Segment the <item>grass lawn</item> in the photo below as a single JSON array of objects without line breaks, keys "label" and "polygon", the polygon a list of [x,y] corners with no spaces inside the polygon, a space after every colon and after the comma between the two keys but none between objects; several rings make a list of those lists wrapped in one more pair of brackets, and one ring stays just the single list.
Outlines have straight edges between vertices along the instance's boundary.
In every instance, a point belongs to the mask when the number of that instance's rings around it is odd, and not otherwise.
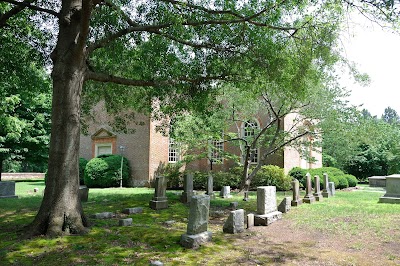
[{"label": "grass lawn", "polygon": [[[213,232],[213,241],[195,250],[188,250],[179,245],[180,235],[186,232],[188,207],[179,202],[180,191],[167,191],[169,209],[156,211],[149,208],[149,203],[155,190],[146,188],[130,188],[90,189],[88,202],[82,204],[87,215],[106,211],[116,213],[116,218],[104,220],[90,219],[92,230],[85,236],[67,236],[51,239],[44,237],[25,239],[21,235],[21,229],[32,221],[39,207],[44,189],[44,181],[16,182],[16,192],[18,199],[0,199],[0,265],[149,265],[150,260],[160,260],[166,265],[237,265],[245,260],[244,265],[267,265],[271,263],[279,264],[296,265],[296,260],[309,251],[305,248],[296,251],[295,258],[287,259],[279,263],[274,255],[263,253],[254,260],[249,252],[250,247],[267,250],[272,247],[258,245],[257,237],[270,230],[286,230],[279,227],[280,220],[275,227],[257,227],[257,230],[247,230],[243,233],[235,235],[227,235],[222,232],[223,221],[227,218],[229,202],[239,201],[239,208],[245,209],[247,213],[256,211],[256,197],[255,192],[250,193],[250,201],[246,202],[242,201],[242,196],[237,196],[233,193],[233,197],[229,199],[216,198],[211,201],[209,230]],[[380,241],[389,245],[400,246],[400,205],[386,204],[377,204],[379,197],[385,194],[383,190],[372,190],[365,186],[360,186],[361,189],[353,191],[338,191],[336,196],[311,205],[304,204],[291,210],[283,219],[297,232],[318,232],[325,236],[346,241],[351,239],[349,248],[364,253],[372,252],[367,247],[369,241]],[[395,265],[400,262],[400,254],[395,252],[397,248],[389,248],[376,259],[383,265]],[[361,261],[347,260],[338,255],[330,265],[360,265]],[[124,215],[121,210],[132,207],[143,207],[143,214]],[[133,226],[119,227],[118,220],[126,217],[133,217]],[[291,196],[290,192],[278,192],[278,204],[285,196]],[[34,193],[33,188],[38,188],[39,192]]]}]

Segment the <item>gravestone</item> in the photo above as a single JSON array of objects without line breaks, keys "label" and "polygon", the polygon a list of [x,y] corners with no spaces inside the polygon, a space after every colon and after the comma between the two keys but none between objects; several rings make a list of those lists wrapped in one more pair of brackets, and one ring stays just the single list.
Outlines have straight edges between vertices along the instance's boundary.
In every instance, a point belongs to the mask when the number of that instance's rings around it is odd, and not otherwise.
[{"label": "gravestone", "polygon": [[315,175],[314,178],[315,187],[314,188],[314,194],[313,194],[315,198],[316,201],[322,201],[323,196],[322,195],[320,188],[320,179],[318,175]]},{"label": "gravestone", "polygon": [[187,248],[197,248],[203,243],[211,241],[212,237],[212,233],[208,231],[209,210],[210,206],[210,196],[206,195],[197,195],[193,196],[190,202],[189,219],[188,217],[187,233],[182,235],[181,234],[180,244]]},{"label": "gravestone", "polygon": [[208,175],[207,184],[207,189],[206,194],[211,198],[215,198],[215,195],[213,189],[213,177],[211,173]]},{"label": "gravestone", "polygon": [[279,205],[278,207],[278,211],[282,212],[283,213],[288,213],[286,212],[290,211],[291,207],[291,198],[289,197],[285,197]]},{"label": "gravestone", "polygon": [[399,174],[395,174],[386,177],[386,194],[383,196],[379,198],[379,203],[389,203],[400,204],[400,176]]},{"label": "gravestone", "polygon": [[299,181],[296,179],[295,178],[292,182],[293,198],[291,202],[291,206],[299,206],[304,201],[300,198],[299,185]]},{"label": "gravestone", "polygon": [[308,203],[310,204],[315,202],[315,198],[313,194],[312,193],[311,176],[308,172],[306,175],[306,194],[303,200],[303,202]]},{"label": "gravestone", "polygon": [[182,203],[189,203],[191,199],[191,198],[194,194],[193,187],[193,175],[192,173],[188,173],[188,174],[184,176],[184,180],[183,187],[184,191],[182,193],[181,198],[180,198]]},{"label": "gravestone", "polygon": [[227,220],[225,222],[223,228],[223,232],[225,233],[229,233],[234,234],[239,233],[244,231],[244,210],[242,209],[238,209],[240,210],[231,211],[229,216]]},{"label": "gravestone", "polygon": [[149,204],[151,209],[157,210],[164,209],[168,208],[168,200],[166,196],[167,183],[167,179],[163,176],[159,176],[155,178],[155,192],[153,198],[150,202]]},{"label": "gravestone", "polygon": [[276,186],[263,186],[261,187],[257,187],[257,215],[254,216],[254,223],[257,227],[257,225],[268,225],[282,218],[282,213],[277,211],[276,194]]},{"label": "gravestone", "polygon": [[0,198],[17,198],[19,197],[15,195],[15,182],[9,181],[0,181]]},{"label": "gravestone", "polygon": [[372,187],[386,187],[386,176],[370,176],[372,177],[368,177],[369,182],[369,186]]},{"label": "gravestone", "polygon": [[131,218],[127,218],[123,219],[120,219],[119,222],[119,226],[128,226],[132,225],[133,219]]},{"label": "gravestone", "polygon": [[335,196],[335,186],[334,182],[329,182],[328,187],[329,192],[330,196]]},{"label": "gravestone", "polygon": [[322,192],[322,196],[325,198],[328,198],[333,195],[330,193],[329,186],[329,180],[328,175],[329,174],[325,173],[323,175],[323,182],[324,188]]},{"label": "gravestone", "polygon": [[122,213],[130,215],[131,214],[138,214],[143,212],[143,208],[141,207],[136,207],[132,208],[127,208],[123,209]]},{"label": "gravestone", "polygon": [[223,186],[220,192],[220,197],[225,198],[231,198],[230,191],[230,186]]},{"label": "gravestone", "polygon": [[92,218],[99,219],[110,219],[116,216],[115,215],[115,214],[111,212],[104,212],[100,213],[97,213],[92,215]]},{"label": "gravestone", "polygon": [[238,202],[231,202],[229,206],[230,209],[232,210],[236,210],[238,206]]},{"label": "gravestone", "polygon": [[86,185],[80,185],[79,188],[79,197],[82,202],[86,202],[88,201],[88,197],[89,189]]},{"label": "gravestone", "polygon": [[247,229],[248,229],[254,226],[254,215],[255,214],[251,213],[247,215]]}]

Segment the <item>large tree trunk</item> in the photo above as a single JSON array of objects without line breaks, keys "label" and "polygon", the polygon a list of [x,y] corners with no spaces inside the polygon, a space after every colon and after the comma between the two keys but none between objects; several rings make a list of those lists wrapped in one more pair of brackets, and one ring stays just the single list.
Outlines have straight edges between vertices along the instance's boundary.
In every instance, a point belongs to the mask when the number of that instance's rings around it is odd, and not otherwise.
[{"label": "large tree trunk", "polygon": [[35,235],[44,234],[54,236],[65,234],[80,234],[86,232],[88,226],[79,197],[79,172],[78,168],[80,129],[80,96],[85,77],[85,42],[81,40],[83,26],[89,19],[82,15],[82,1],[74,0],[64,1],[60,16],[58,41],[52,56],[54,64],[52,75],[53,82],[52,115],[52,122],[49,157],[48,174],[44,196],[40,209],[35,219],[28,228],[30,234]]}]

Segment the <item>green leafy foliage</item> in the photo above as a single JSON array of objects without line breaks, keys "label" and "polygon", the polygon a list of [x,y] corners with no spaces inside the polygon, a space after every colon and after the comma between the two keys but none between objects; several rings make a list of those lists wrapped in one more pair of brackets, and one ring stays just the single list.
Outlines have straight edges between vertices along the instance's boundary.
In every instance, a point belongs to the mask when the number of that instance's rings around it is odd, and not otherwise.
[{"label": "green leafy foliage", "polygon": [[79,177],[80,185],[84,185],[84,175],[86,166],[88,162],[89,161],[84,158],[79,158]]},{"label": "green leafy foliage", "polygon": [[122,158],[123,158],[122,175],[122,181],[124,186],[127,185],[130,174],[130,168],[127,159],[117,155],[101,155],[101,156],[91,159],[87,164],[85,168],[84,175],[84,184],[89,187],[107,188],[108,187],[117,187],[120,185],[121,169],[121,162]]},{"label": "green leafy foliage", "polygon": [[276,186],[276,189],[280,191],[285,191],[290,190],[292,178],[284,173],[284,169],[281,168],[277,166],[272,165],[268,165],[266,166],[262,166],[260,170],[255,176],[251,184],[251,189],[255,189],[259,186]]},{"label": "green leafy foliage", "polygon": [[350,187],[354,187],[357,186],[358,181],[356,177],[352,175],[348,174],[347,174],[345,175],[344,175],[348,182],[348,186]]}]

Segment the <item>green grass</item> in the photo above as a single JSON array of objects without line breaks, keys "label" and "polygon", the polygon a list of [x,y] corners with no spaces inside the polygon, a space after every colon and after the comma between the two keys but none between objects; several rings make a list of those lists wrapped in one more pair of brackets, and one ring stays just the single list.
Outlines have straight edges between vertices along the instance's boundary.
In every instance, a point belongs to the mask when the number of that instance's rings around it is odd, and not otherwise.
[{"label": "green grass", "polygon": [[[44,189],[44,181],[34,182],[16,182],[16,193],[19,199],[1,199],[0,204],[0,265],[148,265],[150,260],[159,260],[168,265],[220,265],[235,264],[237,259],[248,256],[248,248],[234,244],[235,239],[256,233],[249,231],[236,235],[222,234],[222,226],[226,216],[217,216],[215,211],[227,211],[230,202],[237,201],[246,212],[256,212],[256,192],[250,192],[250,201],[244,202],[241,195],[234,195],[229,199],[216,198],[211,201],[210,220],[209,230],[213,232],[213,241],[197,250],[188,250],[179,245],[180,236],[186,231],[188,207],[179,202],[180,191],[167,191],[169,209],[155,211],[148,207],[154,190],[146,188],[128,188],[90,189],[89,200],[82,204],[87,215],[107,211],[116,213],[116,218],[105,220],[90,219],[92,230],[85,236],[67,236],[51,239],[43,236],[32,239],[23,239],[20,234],[22,228],[32,221],[39,207]],[[291,210],[283,219],[290,219],[300,230],[318,230],[325,234],[333,234],[346,237],[360,237],[366,234],[392,242],[399,238],[400,224],[400,205],[377,203],[383,191],[368,190],[364,187],[360,191],[346,192],[337,192],[336,196],[311,205],[304,204]],[[121,210],[131,207],[143,207],[143,214],[124,215]],[[125,217],[133,217],[133,226],[119,228],[118,220]],[[278,204],[285,195],[291,197],[291,193],[277,192]],[[363,241],[352,244],[354,249],[363,249]],[[33,193],[33,188],[39,188],[39,193]],[[176,221],[171,225],[164,223],[171,220]],[[394,259],[393,255],[389,254],[387,259]],[[394,229],[397,234],[390,234]]]}]

